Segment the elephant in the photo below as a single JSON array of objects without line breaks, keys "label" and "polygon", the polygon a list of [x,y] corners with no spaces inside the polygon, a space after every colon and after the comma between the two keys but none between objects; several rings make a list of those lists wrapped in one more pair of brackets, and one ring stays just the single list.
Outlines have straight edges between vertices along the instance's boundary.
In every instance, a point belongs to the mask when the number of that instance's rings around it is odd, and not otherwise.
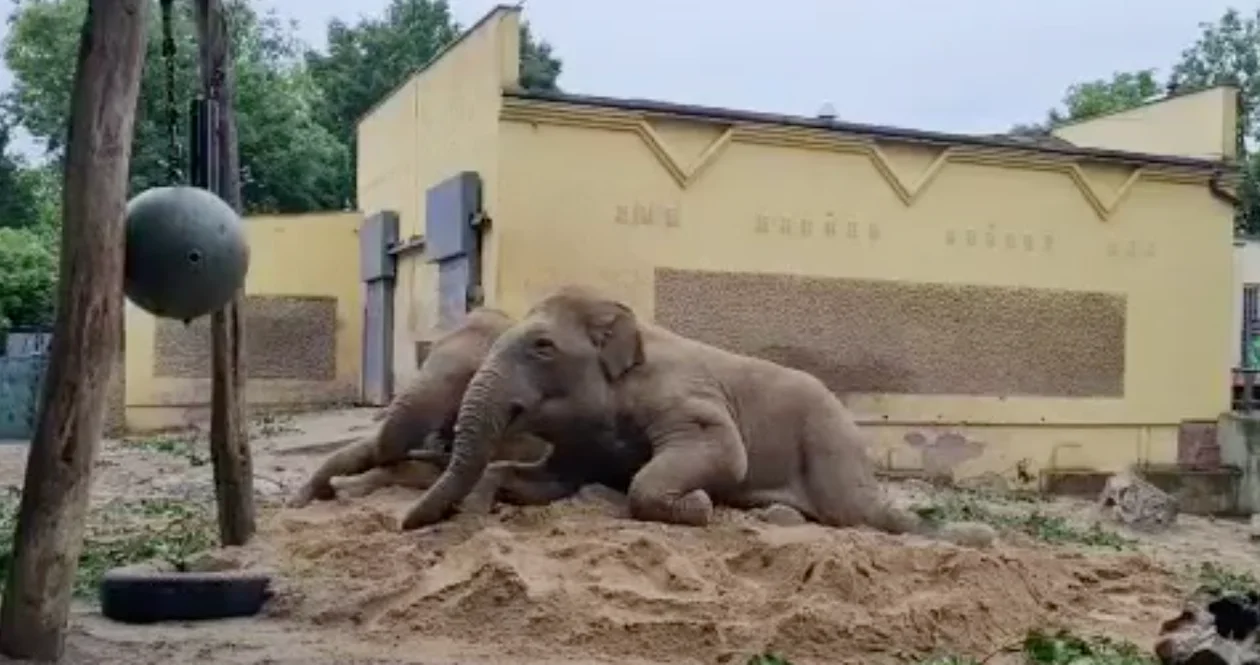
[{"label": "elephant", "polygon": [[[626,491],[632,519],[702,527],[711,521],[715,503],[738,509],[795,513],[801,519],[838,527],[868,526],[889,533],[925,533],[929,527],[914,512],[894,506],[881,489],[861,431],[847,408],[816,376],[772,362],[720,349],[641,320],[629,306],[586,285],[569,284],[547,294],[495,342],[466,389],[457,417],[450,462],[436,481],[403,517],[403,529],[412,529],[441,521],[480,483],[494,443],[524,420],[542,431],[557,424],[580,422],[585,434],[620,440],[649,451],[649,460],[634,470]],[[551,439],[556,450],[593,443],[589,437]]]},{"label": "elephant", "polygon": [[[496,339],[515,323],[505,312],[489,308],[471,310],[459,327],[436,339],[412,382],[375,419],[381,423],[375,433],[349,444],[327,457],[289,501],[289,507],[302,507],[314,500],[330,500],[336,496],[332,481],[337,476],[359,475],[347,490],[359,497],[387,484],[423,489],[431,484],[435,475],[423,466],[446,467],[456,418],[464,391]],[[495,442],[494,462],[476,490],[465,498],[464,509],[470,512],[486,512],[497,498],[516,504],[544,504],[575,493],[585,484],[601,484],[625,493],[635,464],[646,463],[646,453],[638,453],[608,437],[597,446],[566,448],[567,453],[556,455],[550,442],[520,427]]]}]

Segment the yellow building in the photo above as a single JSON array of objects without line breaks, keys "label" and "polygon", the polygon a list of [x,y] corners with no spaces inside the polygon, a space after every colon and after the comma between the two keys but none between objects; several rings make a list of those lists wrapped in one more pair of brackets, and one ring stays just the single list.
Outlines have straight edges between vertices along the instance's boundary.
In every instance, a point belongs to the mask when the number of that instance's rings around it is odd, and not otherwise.
[{"label": "yellow building", "polygon": [[[355,212],[247,217],[244,226],[251,249],[251,263],[244,290],[242,364],[246,377],[245,401],[252,409],[343,404],[359,401],[363,318],[362,284],[356,279],[359,256],[358,232],[363,217]],[[119,402],[106,409],[111,412],[122,405],[126,428],[135,431],[179,427],[208,418],[211,388],[209,316],[186,325],[176,320],[157,319],[128,301],[125,306],[125,343],[120,368],[115,369],[111,397]]]},{"label": "yellow building", "polygon": [[467,294],[518,315],[544,291],[566,281],[592,282],[621,296],[643,316],[689,336],[812,371],[844,397],[879,443],[879,459],[889,467],[958,475],[1070,468],[1113,470],[1134,463],[1174,464],[1185,441],[1202,437],[1229,406],[1232,324],[1232,237],[1236,91],[1221,87],[1067,127],[1041,139],[965,136],[643,101],[529,92],[518,89],[519,10],[500,7],[370,111],[358,125],[358,199],[364,212],[394,211],[400,224],[390,366],[400,378],[415,368],[416,347],[458,318]]}]

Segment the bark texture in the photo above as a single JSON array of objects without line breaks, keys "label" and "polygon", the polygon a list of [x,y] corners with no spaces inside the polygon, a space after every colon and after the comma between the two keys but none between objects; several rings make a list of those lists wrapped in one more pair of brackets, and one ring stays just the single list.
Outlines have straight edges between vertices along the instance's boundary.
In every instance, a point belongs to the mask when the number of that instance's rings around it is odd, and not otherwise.
[{"label": "bark texture", "polygon": [[[211,458],[215,483],[221,544],[227,546],[245,544],[256,532],[256,515],[253,492],[252,458],[246,427],[243,401],[242,338],[241,296],[239,292],[228,305],[211,315],[212,401],[210,436]],[[218,99],[217,125],[212,149],[217,155],[217,173],[210,174],[213,191],[240,213],[242,208],[237,130],[234,111],[235,90],[228,31],[221,0],[197,0],[195,13],[198,33],[200,68],[203,92],[210,100]]]},{"label": "bark texture", "polygon": [[14,555],[0,612],[0,653],[13,658],[46,661],[59,659],[63,650],[73,585],[82,549],[92,470],[102,432],[106,393],[121,336],[122,285],[125,250],[124,220],[133,127],[147,38],[148,0],[90,0],[82,33],[72,95],[64,178],[58,305],[48,367],[36,429],[29,452],[16,533]]}]

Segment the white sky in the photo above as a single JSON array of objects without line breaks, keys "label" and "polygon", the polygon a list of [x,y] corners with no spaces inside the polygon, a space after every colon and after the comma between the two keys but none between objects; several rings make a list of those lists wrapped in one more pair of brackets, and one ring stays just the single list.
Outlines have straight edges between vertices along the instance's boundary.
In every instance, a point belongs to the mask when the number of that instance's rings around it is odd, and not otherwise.
[{"label": "white sky", "polygon": [[[776,2],[717,0],[526,0],[525,13],[537,33],[552,43],[565,65],[560,84],[567,91],[811,115],[829,101],[843,120],[966,133],[1004,131],[1017,122],[1039,121],[1071,83],[1108,76],[1115,71],[1157,66],[1163,74],[1199,33],[1198,22],[1215,20],[1231,5],[1250,15],[1260,0],[1146,0],[1140,4],[1113,0],[1055,0],[1049,3],[1008,0],[887,0],[783,0]],[[380,13],[388,0],[259,0],[300,24],[301,37],[309,43],[321,46],[327,19]],[[496,4],[493,0],[450,0],[460,23],[469,25]],[[9,85],[9,73],[0,69],[0,89]],[[2,3],[0,18],[12,12],[11,2]]]}]

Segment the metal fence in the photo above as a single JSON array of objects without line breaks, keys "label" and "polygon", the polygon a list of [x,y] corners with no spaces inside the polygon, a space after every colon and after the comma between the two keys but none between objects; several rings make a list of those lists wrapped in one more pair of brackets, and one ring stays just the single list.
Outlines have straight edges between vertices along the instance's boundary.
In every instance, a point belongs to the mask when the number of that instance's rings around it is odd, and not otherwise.
[{"label": "metal fence", "polygon": [[47,368],[51,333],[46,330],[13,330],[3,336],[0,358],[0,441],[22,441],[30,438],[33,433],[44,376]]}]

